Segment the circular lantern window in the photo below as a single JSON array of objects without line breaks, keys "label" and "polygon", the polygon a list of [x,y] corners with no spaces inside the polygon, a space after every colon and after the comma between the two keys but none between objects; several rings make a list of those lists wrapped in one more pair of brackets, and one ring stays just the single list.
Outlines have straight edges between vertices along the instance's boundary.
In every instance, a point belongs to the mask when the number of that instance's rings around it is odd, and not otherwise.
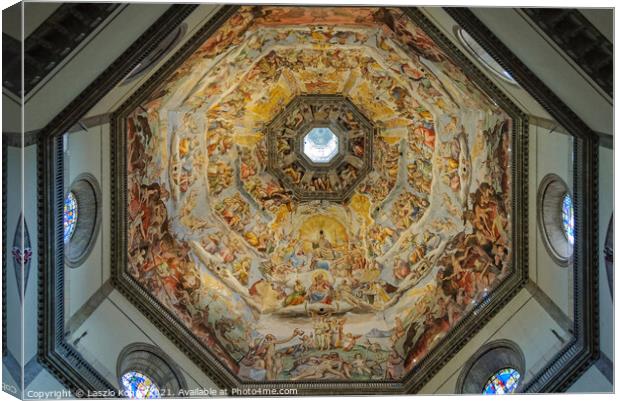
[{"label": "circular lantern window", "polygon": [[304,153],[313,163],[328,163],[338,154],[339,148],[339,141],[337,137],[330,128],[324,127],[316,127],[309,131],[309,133],[304,137],[303,148]]}]

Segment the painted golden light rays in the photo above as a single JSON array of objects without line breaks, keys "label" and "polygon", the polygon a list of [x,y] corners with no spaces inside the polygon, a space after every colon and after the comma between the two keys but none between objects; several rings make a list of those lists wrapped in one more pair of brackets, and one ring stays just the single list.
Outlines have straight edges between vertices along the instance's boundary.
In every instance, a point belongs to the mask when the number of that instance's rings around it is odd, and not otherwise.
[{"label": "painted golden light rays", "polygon": [[[243,7],[210,37],[127,122],[128,148],[128,271],[242,380],[337,380],[342,381],[399,380],[424,356],[511,271],[509,117],[488,100],[415,24],[395,10],[378,8]],[[338,95],[352,103],[375,127],[371,142],[360,142],[351,124],[337,128],[346,151],[361,160],[369,151],[368,169],[343,200],[300,199],[290,185],[267,168],[272,155],[290,159],[286,166],[294,166],[295,142],[286,142],[284,133],[270,148],[266,128],[296,98],[307,95]],[[300,172],[292,167],[290,178],[304,180]],[[354,174],[344,168],[327,174]]]}]

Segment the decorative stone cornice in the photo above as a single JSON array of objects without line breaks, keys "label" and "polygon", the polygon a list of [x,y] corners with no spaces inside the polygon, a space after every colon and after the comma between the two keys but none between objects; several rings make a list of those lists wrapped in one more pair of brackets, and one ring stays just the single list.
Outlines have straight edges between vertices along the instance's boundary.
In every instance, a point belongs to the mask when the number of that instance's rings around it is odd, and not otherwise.
[{"label": "decorative stone cornice", "polygon": [[565,53],[608,95],[613,98],[613,44],[590,23],[585,16],[576,9],[562,8],[523,8],[522,11]]}]

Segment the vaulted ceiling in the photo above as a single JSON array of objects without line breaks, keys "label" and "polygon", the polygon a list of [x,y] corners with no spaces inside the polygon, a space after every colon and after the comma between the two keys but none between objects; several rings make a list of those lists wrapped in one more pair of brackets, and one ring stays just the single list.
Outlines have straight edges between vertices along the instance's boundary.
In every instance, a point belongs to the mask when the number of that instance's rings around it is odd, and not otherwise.
[{"label": "vaulted ceiling", "polygon": [[[458,63],[402,9],[379,8],[261,7],[241,7],[203,40],[195,51],[120,120],[127,143],[127,273],[162,304],[161,313],[176,318],[240,381],[401,381],[446,337],[450,342],[465,332],[456,330],[462,318],[483,308],[496,287],[515,271],[513,249],[511,150],[517,140],[512,118],[491,97],[470,80]],[[329,157],[313,160],[309,145],[321,147],[332,143],[333,150],[313,150]],[[326,130],[324,140],[311,135],[316,128]]]}]

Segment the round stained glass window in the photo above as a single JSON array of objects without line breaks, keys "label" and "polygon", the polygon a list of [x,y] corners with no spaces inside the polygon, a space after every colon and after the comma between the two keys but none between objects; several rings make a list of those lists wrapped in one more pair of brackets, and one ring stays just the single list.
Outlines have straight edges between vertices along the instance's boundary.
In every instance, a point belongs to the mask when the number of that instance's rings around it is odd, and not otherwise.
[{"label": "round stained glass window", "polygon": [[575,237],[574,204],[568,187],[564,181],[558,176],[554,174],[547,174],[542,180],[539,187],[537,197],[537,213],[539,228],[541,232],[544,245],[554,262],[561,266],[567,266],[571,263],[572,259]]},{"label": "round stained glass window", "polygon": [[493,394],[509,394],[514,393],[519,383],[520,375],[517,370],[510,368],[506,368],[498,371],[490,378],[484,387],[482,394],[486,395]]},{"label": "round stained glass window", "polygon": [[64,212],[63,216],[64,236],[64,242],[67,243],[71,238],[75,231],[76,226],[78,217],[78,205],[77,200],[73,192],[69,192],[64,201]]},{"label": "round stained glass window", "polygon": [[573,204],[571,196],[567,193],[563,198],[562,207],[562,221],[565,235],[570,245],[574,245],[574,215]]},{"label": "round stained glass window", "polygon": [[337,155],[339,148],[339,142],[338,137],[334,134],[332,130],[326,127],[318,127],[313,129],[304,137],[303,150],[304,154],[314,163],[328,163]]},{"label": "round stained glass window", "polygon": [[139,372],[133,371],[129,371],[122,376],[121,380],[125,397],[132,399],[146,399],[161,398],[160,390],[149,377]]}]

